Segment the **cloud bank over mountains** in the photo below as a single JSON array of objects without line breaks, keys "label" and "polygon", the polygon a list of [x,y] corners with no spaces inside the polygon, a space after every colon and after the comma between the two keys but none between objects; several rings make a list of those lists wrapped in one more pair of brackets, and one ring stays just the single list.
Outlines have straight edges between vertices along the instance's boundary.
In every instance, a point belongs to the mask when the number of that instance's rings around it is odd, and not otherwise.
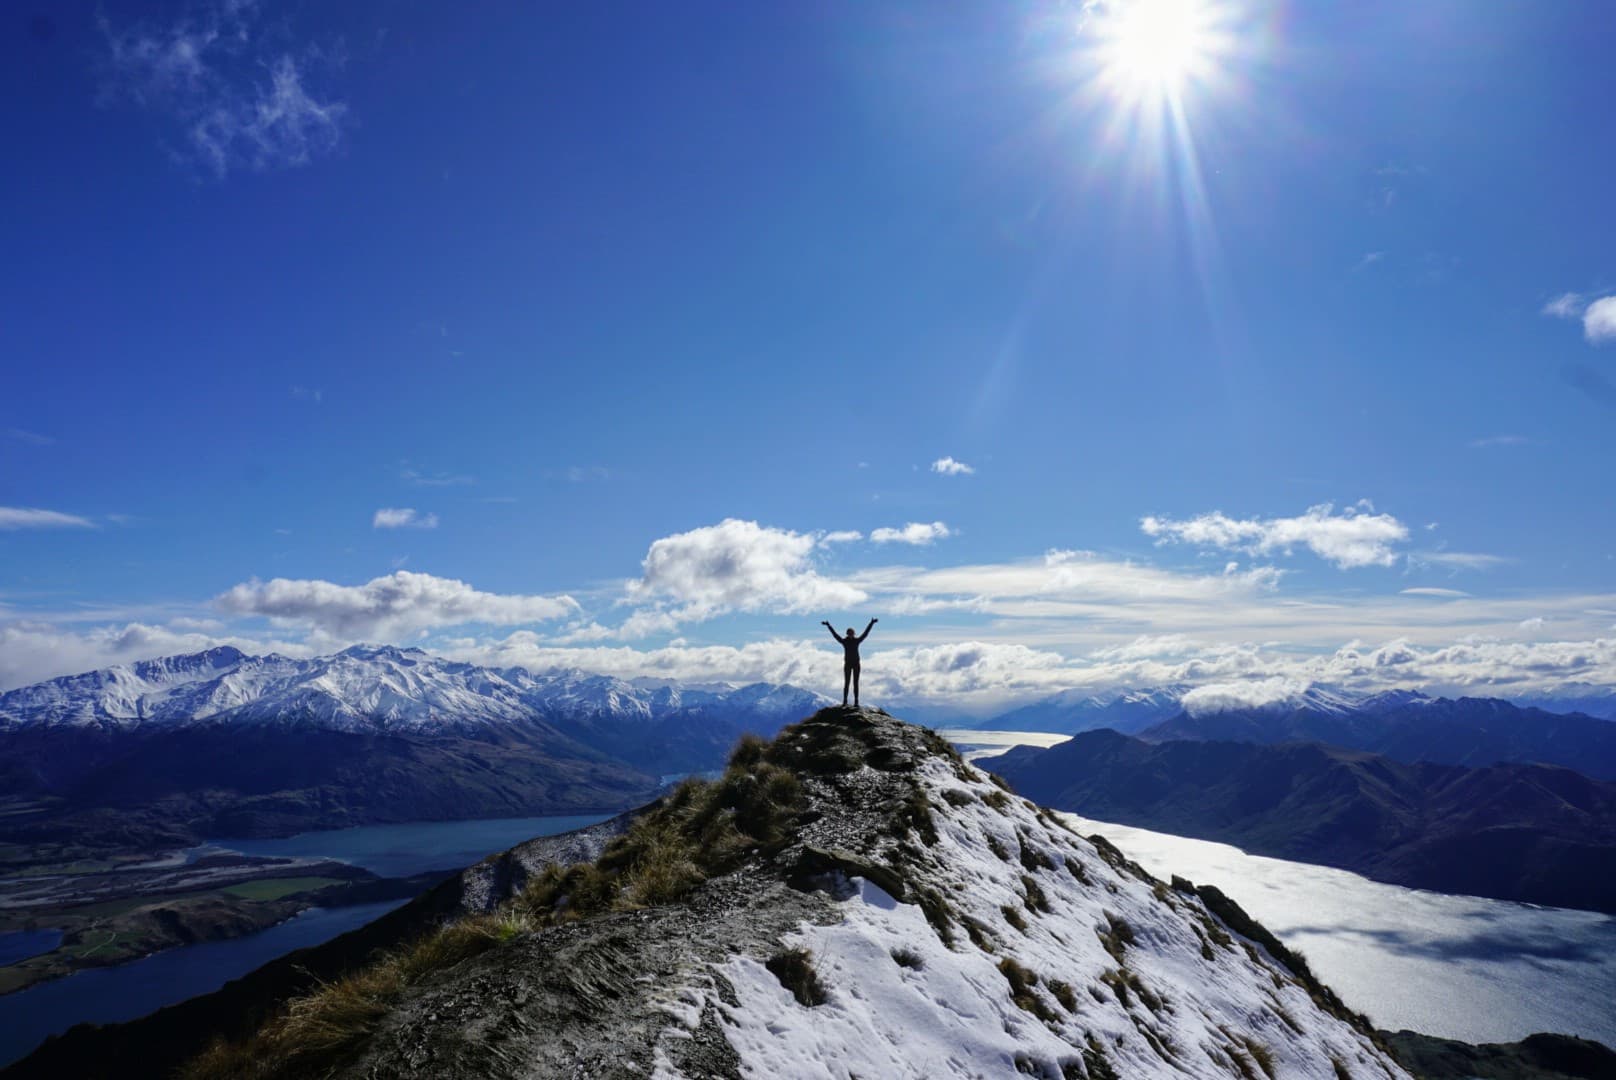
[{"label": "cloud bank over mountains", "polygon": [[[0,604],[0,688],[140,658],[227,643],[247,651],[310,655],[361,641],[407,642],[469,662],[543,670],[572,666],[627,677],[789,682],[815,686],[835,683],[841,653],[823,639],[817,620],[882,615],[881,634],[867,646],[866,685],[887,700],[938,700],[983,705],[1065,689],[1238,682],[1286,693],[1316,681],[1364,689],[1398,686],[1501,695],[1616,683],[1616,592],[1480,596],[1466,590],[1406,583],[1416,569],[1406,524],[1363,503],[1339,512],[1322,503],[1295,517],[1237,518],[1214,512],[1182,519],[1149,517],[1140,526],[1160,544],[1183,544],[1219,554],[1218,565],[1171,565],[1068,549],[999,562],[948,562],[946,548],[955,531],[942,522],[841,531],[800,531],[734,518],[652,540],[636,576],[582,595],[490,593],[460,580],[401,570],[356,585],[316,579],[248,579],[190,610],[165,610],[158,619],[27,612]],[[1312,555],[1334,569],[1385,575],[1409,555],[1397,581],[1380,593],[1355,587],[1332,593],[1288,587],[1288,569],[1227,558],[1231,553],[1255,558]],[[1468,556],[1443,572],[1485,569],[1487,556]],[[900,550],[931,564],[882,561]]]}]

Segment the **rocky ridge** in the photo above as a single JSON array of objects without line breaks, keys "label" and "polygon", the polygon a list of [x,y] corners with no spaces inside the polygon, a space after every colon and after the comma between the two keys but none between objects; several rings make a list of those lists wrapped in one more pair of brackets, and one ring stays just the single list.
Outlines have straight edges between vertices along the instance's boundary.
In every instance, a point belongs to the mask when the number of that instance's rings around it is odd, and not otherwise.
[{"label": "rocky ridge", "polygon": [[218,1047],[193,1064],[190,1075],[519,1077],[653,1075],[661,1077],[1035,1075],[1053,1078],[1186,1076],[1406,1077],[1369,1028],[1311,976],[1304,964],[1214,890],[1155,880],[1107,844],[1076,836],[1058,817],[1011,796],[932,733],[871,710],[826,709],[768,742],[744,740],[718,782],[692,782],[624,824],[592,863],[522,867],[462,893],[461,918],[403,951],[295,1001],[248,1040]]}]

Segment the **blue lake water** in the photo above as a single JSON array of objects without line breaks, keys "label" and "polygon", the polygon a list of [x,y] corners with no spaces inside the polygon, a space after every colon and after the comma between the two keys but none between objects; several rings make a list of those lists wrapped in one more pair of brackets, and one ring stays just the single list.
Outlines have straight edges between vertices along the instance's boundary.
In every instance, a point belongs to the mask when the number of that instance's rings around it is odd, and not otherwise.
[{"label": "blue lake water", "polygon": [[[92,969],[0,997],[0,1068],[26,1054],[47,1037],[81,1022],[107,1023],[134,1019],[157,1009],[215,989],[291,951],[321,943],[375,919],[405,901],[397,900],[327,909],[311,909],[265,931],[242,938],[172,949],[116,967]],[[218,852],[331,858],[361,866],[383,876],[406,876],[428,870],[460,868],[533,837],[566,832],[605,820],[609,815],[538,817],[360,827],[304,834],[279,840],[219,840],[185,852],[187,860]],[[37,937],[30,944],[18,939],[13,948],[33,950],[8,957],[7,964],[45,950]],[[17,934],[0,935],[0,948]]]},{"label": "blue lake water", "polygon": [[430,870],[459,869],[536,836],[552,835],[586,827],[613,815],[553,816],[367,826],[305,833],[282,839],[219,839],[185,852],[190,860],[225,851],[262,856],[294,856],[327,858],[359,866],[383,877],[401,877]]},{"label": "blue lake water", "polygon": [[59,944],[63,935],[60,930],[51,929],[29,930],[0,933],[0,966],[14,963],[29,957],[53,951]]}]

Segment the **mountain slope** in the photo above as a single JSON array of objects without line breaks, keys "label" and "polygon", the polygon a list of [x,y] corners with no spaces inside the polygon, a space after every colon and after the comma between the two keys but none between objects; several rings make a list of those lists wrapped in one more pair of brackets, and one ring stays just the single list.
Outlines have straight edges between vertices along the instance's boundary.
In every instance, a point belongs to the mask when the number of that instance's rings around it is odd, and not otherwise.
[{"label": "mountain slope", "polygon": [[1090,732],[1048,749],[1025,747],[977,763],[1004,776],[1020,792],[1044,804],[1103,820],[1233,844],[1256,853],[1346,868],[1397,885],[1616,913],[1616,786],[1558,767],[1511,764],[1472,769],[1459,766],[1403,763],[1383,756],[1309,743],[1271,746],[1219,741],[1179,741],[1153,744],[1111,732]]},{"label": "mountain slope", "polygon": [[1398,1077],[1407,1075],[1299,961],[1214,890],[1157,882],[1108,845],[1079,838],[1053,816],[1006,795],[932,734],[873,711],[829,709],[787,730],[771,744],[743,742],[721,781],[689,784],[640,816],[591,863],[522,873],[495,914],[467,916],[383,961],[316,988],[245,1041],[215,1048],[192,1066],[189,1076],[343,1076],[536,1077],[585,1075],[934,1077],[951,1075],[1089,1077]]},{"label": "mountain slope", "polygon": [[211,835],[268,835],[373,822],[503,816],[618,808],[648,798],[662,775],[714,768],[742,732],[770,733],[825,701],[796,687],[761,684],[695,689],[634,683],[569,670],[536,675],[519,668],[495,670],[392,647],[355,646],[335,655],[304,660],[246,655],[231,647],[131,664],[54,680],[0,694],[0,777],[8,813],[0,817],[0,838],[28,845],[66,843],[98,849],[172,845]]},{"label": "mountain slope", "polygon": [[1316,742],[1377,753],[1405,762],[1425,761],[1482,768],[1499,762],[1527,762],[1564,766],[1603,780],[1616,780],[1616,723],[1578,714],[1563,714],[1522,707],[1500,699],[1470,698],[1448,699],[1398,693],[1373,697],[1346,709],[1323,709],[1310,705],[1185,711],[1140,733],[1146,741],[1217,740],[1263,743]]}]

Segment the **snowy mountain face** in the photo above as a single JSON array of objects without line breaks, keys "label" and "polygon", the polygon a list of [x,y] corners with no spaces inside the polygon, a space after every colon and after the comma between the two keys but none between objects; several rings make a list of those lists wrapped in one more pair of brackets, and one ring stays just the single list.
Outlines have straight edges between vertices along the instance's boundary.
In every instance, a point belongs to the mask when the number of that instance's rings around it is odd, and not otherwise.
[{"label": "snowy mountain face", "polygon": [[[1008,799],[979,772],[933,756],[915,777],[930,806],[937,837],[904,889],[907,904],[868,879],[856,881],[835,922],[803,925],[781,943],[808,951],[829,993],[819,1008],[804,1009],[766,964],[741,954],[719,969],[739,1002],[729,1006],[710,990],[691,1003],[718,1007],[730,1042],[752,1075],[1151,1077],[1274,1075],[1279,1077],[1404,1076],[1402,1069],[1353,1026],[1319,1008],[1298,979],[1263,950],[1243,948],[1197,896],[1167,888],[1022,799]],[[927,892],[947,899],[963,932],[951,942],[939,935],[916,899]]]},{"label": "snowy mountain face", "polygon": [[119,730],[199,724],[266,724],[316,727],[335,730],[418,732],[586,716],[642,724],[694,707],[725,707],[795,719],[828,700],[796,688],[765,684],[702,690],[637,686],[615,678],[572,671],[536,675],[519,668],[496,670],[437,658],[417,649],[355,646],[334,655],[309,659],[247,655],[229,647],[131,664],[52,680],[0,694],[0,728],[77,725]]},{"label": "snowy mountain face", "polygon": [[1123,732],[1136,732],[1176,714],[1189,687],[1176,685],[1155,688],[1120,690],[1097,694],[1085,689],[1066,690],[1002,714],[979,726],[990,729],[1074,733],[1108,727]]}]

